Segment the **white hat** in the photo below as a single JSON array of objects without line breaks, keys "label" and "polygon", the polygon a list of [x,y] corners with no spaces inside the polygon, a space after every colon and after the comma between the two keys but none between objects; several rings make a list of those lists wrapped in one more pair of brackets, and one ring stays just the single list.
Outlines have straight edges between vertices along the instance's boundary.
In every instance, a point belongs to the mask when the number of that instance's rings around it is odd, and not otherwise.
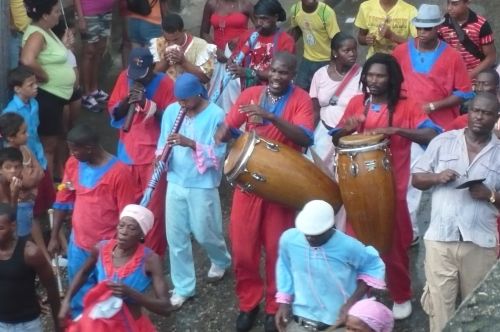
[{"label": "white hat", "polygon": [[438,26],[442,24],[445,20],[441,13],[440,9],[438,5],[422,4],[418,10],[417,16],[414,18],[412,20],[413,25],[418,28],[430,28]]},{"label": "white hat", "polygon": [[330,204],[322,200],[314,200],[307,203],[299,213],[296,218],[295,224],[297,229],[306,235],[312,235],[312,236],[321,234],[333,227],[335,222],[334,211]]},{"label": "white hat", "polygon": [[120,219],[124,217],[129,217],[134,219],[139,225],[141,229],[144,236],[146,236],[153,226],[154,222],[154,216],[151,210],[147,209],[147,208],[140,205],[134,204],[130,204],[125,206],[120,215]]}]

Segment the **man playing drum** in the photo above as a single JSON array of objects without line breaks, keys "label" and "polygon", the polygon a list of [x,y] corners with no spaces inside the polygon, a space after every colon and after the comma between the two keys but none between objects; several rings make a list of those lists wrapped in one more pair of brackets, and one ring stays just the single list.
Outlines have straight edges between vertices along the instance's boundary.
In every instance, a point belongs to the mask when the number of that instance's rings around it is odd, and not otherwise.
[{"label": "man playing drum", "polygon": [[[237,321],[237,331],[250,331],[257,315],[263,291],[265,286],[266,309],[265,331],[276,331],[274,316],[278,308],[275,298],[276,291],[275,274],[279,238],[286,229],[293,227],[295,210],[263,199],[251,193],[235,190],[230,221],[230,232],[236,281],[236,291],[239,301],[240,312]],[[272,139],[287,145],[297,150],[312,144],[313,126],[313,111],[311,99],[306,92],[291,83],[296,67],[296,58],[288,53],[278,53],[274,56],[269,73],[269,85],[252,87],[244,90],[226,117],[225,124],[220,127],[217,133],[217,140],[227,141],[230,137],[230,133],[235,131],[244,124],[247,131],[254,130],[260,137]],[[265,266],[266,282],[260,277],[259,269],[262,246],[265,250]]]},{"label": "man playing drum", "polygon": [[426,144],[441,131],[420,109],[414,101],[401,96],[401,86],[403,79],[401,69],[395,58],[390,55],[378,53],[367,60],[361,74],[361,79],[363,95],[353,97],[347,107],[345,113],[338,126],[331,131],[333,143],[337,145],[340,138],[353,133],[385,134],[390,138],[390,149],[392,153],[392,167],[395,184],[395,202],[393,238],[391,248],[381,255],[386,265],[387,285],[394,303],[393,312],[396,320],[408,317],[411,313],[411,289],[409,271],[409,259],[407,251],[412,241],[412,231],[406,199],[406,192],[410,174],[410,150],[411,142]]}]

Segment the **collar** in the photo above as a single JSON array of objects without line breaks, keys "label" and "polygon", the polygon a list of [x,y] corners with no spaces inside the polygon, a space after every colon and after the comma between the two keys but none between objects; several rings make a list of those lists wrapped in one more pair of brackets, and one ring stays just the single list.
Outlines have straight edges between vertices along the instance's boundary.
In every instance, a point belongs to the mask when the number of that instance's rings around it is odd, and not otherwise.
[{"label": "collar", "polygon": [[[464,24],[461,24],[461,26],[465,26],[472,23],[476,23],[478,21],[478,17],[477,15],[473,10],[469,9],[469,13],[468,18]],[[453,24],[451,22],[451,18],[449,14],[445,14],[444,16],[445,20],[444,25],[453,28]]]},{"label": "collar", "polygon": [[33,99],[35,98],[30,98],[26,104],[17,94],[14,94],[13,99],[13,101],[17,109],[26,108],[27,106],[31,108],[33,105],[34,101]]}]

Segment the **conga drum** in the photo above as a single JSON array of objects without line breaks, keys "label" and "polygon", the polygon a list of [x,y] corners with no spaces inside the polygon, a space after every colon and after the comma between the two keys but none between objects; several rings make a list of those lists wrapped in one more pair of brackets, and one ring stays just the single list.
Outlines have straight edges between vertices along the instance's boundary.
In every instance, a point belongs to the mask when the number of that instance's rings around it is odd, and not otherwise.
[{"label": "conga drum", "polygon": [[337,149],[338,155],[337,171],[340,190],[347,216],[347,220],[355,232],[358,239],[365,244],[374,246],[381,253],[387,252],[391,247],[392,243],[395,203],[395,192],[393,176],[391,168],[391,155],[388,146],[388,140],[384,139],[384,135],[365,135],[357,134],[340,138]]},{"label": "conga drum", "polygon": [[243,191],[253,193],[267,200],[273,201],[296,209],[300,209],[311,200],[319,199],[329,202],[337,212],[342,204],[340,192],[337,184],[324,173],[313,163],[300,153],[282,143],[260,137],[253,131],[244,134],[236,140],[229,153],[224,166],[224,173],[231,184],[236,185]]}]

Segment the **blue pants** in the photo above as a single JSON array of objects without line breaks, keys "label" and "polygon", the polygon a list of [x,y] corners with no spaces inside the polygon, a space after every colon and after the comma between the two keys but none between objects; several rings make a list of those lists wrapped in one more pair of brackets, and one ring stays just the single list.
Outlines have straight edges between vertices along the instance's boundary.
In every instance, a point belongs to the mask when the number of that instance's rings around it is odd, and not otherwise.
[{"label": "blue pants", "polygon": [[42,332],[42,326],[40,317],[37,318],[31,321],[18,323],[6,323],[0,322],[0,331],[3,332]]},{"label": "blue pants", "polygon": [[32,201],[28,201],[24,202],[18,202],[17,206],[16,219],[16,232],[17,236],[26,236],[31,234],[33,218],[33,214],[34,202]]},{"label": "blue pants", "polygon": [[21,48],[22,36],[22,34],[18,32],[11,32],[11,39],[10,37],[8,48],[9,46],[9,53],[10,57],[9,62],[9,69],[13,69],[17,67],[19,64]]},{"label": "blue pants", "polygon": [[[68,246],[68,274],[69,282],[71,283],[78,272],[84,264],[86,260],[90,257],[90,252],[87,251],[77,246],[74,241],[73,234],[71,234]],[[83,298],[92,287],[97,284],[97,278],[95,272],[96,271],[92,271],[89,276],[86,282],[82,286],[79,290],[72,298],[70,303],[71,311],[71,315],[74,320],[77,317],[82,313],[83,309]]]},{"label": "blue pants", "polygon": [[203,247],[212,263],[222,268],[227,268],[231,263],[231,258],[227,249],[222,230],[222,216],[218,188],[207,189],[195,188],[186,188],[169,182],[167,187],[166,206],[166,231],[169,248],[170,265],[172,282],[174,286],[174,293],[186,297],[194,296],[196,281],[190,234],[192,233],[197,242]]}]

